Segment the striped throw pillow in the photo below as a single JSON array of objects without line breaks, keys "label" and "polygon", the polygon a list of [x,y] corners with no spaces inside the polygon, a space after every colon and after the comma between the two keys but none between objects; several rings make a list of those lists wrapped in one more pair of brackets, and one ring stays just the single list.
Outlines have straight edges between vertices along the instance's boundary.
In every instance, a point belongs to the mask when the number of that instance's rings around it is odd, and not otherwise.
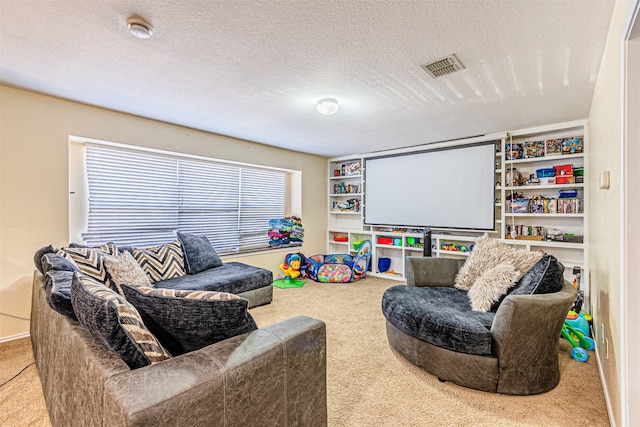
[{"label": "striped throw pillow", "polygon": [[145,248],[134,248],[131,253],[135,259],[149,277],[152,283],[177,277],[184,276],[186,273],[183,250],[179,240],[174,241],[160,246]]},{"label": "striped throw pillow", "polygon": [[137,308],[146,324],[166,349],[174,356],[199,349],[211,344],[257,329],[257,325],[248,310],[248,300],[233,294],[221,292],[179,290],[145,287],[136,288],[123,282],[122,287],[126,299]]},{"label": "striped throw pillow", "polygon": [[97,248],[85,247],[65,247],[55,252],[63,256],[77,266],[81,272],[87,275],[114,290],[115,286],[105,266],[105,256],[113,256],[118,255],[118,249],[114,243],[109,242]]},{"label": "striped throw pillow", "polygon": [[72,280],[71,289],[71,298],[73,309],[79,321],[91,334],[95,338],[109,348],[113,349],[132,370],[172,358],[169,353],[146,327],[138,311],[123,297],[113,290],[80,273],[75,273]]}]

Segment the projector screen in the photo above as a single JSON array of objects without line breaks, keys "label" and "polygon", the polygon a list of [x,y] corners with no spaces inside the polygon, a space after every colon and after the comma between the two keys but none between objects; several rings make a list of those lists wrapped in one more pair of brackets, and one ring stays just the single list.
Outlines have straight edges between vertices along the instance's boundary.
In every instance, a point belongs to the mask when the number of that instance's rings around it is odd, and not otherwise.
[{"label": "projector screen", "polygon": [[368,225],[380,225],[426,227],[448,229],[494,230],[496,169],[495,140],[470,145],[454,146],[429,150],[377,157],[365,158],[364,169],[365,173],[364,222]]}]

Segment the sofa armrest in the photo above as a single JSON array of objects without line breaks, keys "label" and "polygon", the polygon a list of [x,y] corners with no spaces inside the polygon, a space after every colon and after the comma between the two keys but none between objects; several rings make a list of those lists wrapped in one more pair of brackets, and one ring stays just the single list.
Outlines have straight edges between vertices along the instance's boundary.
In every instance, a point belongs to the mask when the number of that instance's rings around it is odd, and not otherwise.
[{"label": "sofa armrest", "polygon": [[460,268],[464,263],[464,260],[460,260],[452,258],[414,257],[407,257],[405,263],[405,268],[407,285],[421,287],[453,287],[457,273]]},{"label": "sofa armrest", "polygon": [[498,309],[491,328],[493,339],[493,354],[499,358],[499,375],[498,392],[509,394],[533,394],[545,392],[556,386],[559,380],[558,357],[559,337],[567,313],[575,299],[577,291],[569,282],[565,281],[563,287],[559,292],[547,294],[521,295],[508,295]]},{"label": "sofa armrest", "polygon": [[105,384],[105,416],[112,425],[134,426],[177,425],[201,426],[208,425],[242,426],[251,425],[260,420],[263,425],[283,425],[327,426],[326,367],[326,328],[323,321],[304,316],[298,316],[262,328],[153,365],[112,376]]}]

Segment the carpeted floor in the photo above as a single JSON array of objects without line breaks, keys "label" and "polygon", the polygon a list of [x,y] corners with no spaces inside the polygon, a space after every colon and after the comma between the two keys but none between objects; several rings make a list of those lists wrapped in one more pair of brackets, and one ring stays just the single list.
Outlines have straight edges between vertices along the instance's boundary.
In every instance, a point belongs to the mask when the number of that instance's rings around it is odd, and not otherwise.
[{"label": "carpeted floor", "polygon": [[[324,320],[327,324],[329,426],[376,426],[563,426],[571,425],[610,426],[594,353],[590,352],[590,360],[583,364],[569,357],[570,346],[561,339],[560,354],[561,382],[557,388],[545,394],[533,396],[505,396],[465,389],[450,383],[441,383],[433,376],[413,366],[391,350],[386,339],[384,318],[380,309],[381,297],[385,289],[399,283],[376,278],[369,278],[352,284],[321,284],[309,281],[301,288],[284,289],[274,288],[274,301],[269,305],[250,309],[258,325],[263,326],[301,313]],[[0,389],[0,426],[49,426],[40,386],[34,366],[29,366],[23,373]],[[10,378],[34,360],[28,338],[0,344],[0,384]]]}]

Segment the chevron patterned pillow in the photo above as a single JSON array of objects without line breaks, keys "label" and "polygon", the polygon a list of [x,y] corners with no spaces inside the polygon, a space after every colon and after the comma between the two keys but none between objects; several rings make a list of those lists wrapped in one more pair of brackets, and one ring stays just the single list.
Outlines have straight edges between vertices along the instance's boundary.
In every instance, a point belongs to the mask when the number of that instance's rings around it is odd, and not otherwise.
[{"label": "chevron patterned pillow", "polygon": [[211,344],[257,329],[257,325],[248,310],[248,300],[230,293],[205,291],[193,291],[131,286],[125,283],[121,286],[127,301],[134,305],[151,331],[168,351],[174,356],[199,349]]},{"label": "chevron patterned pillow", "polygon": [[132,254],[135,259],[149,277],[152,283],[186,275],[184,256],[182,246],[179,240],[174,241],[160,246],[146,248],[132,249]]},{"label": "chevron patterned pillow", "polygon": [[81,272],[109,287],[115,290],[115,286],[105,266],[104,260],[106,256],[114,256],[118,255],[118,249],[114,243],[109,242],[97,248],[85,247],[66,247],[59,250],[56,253],[61,255],[70,260],[79,268]]},{"label": "chevron patterned pillow", "polygon": [[79,321],[90,333],[93,337],[104,345],[114,350],[132,370],[171,358],[172,357],[147,328],[136,308],[116,292],[85,275],[76,272],[72,278],[71,289],[71,300],[74,311]]}]

